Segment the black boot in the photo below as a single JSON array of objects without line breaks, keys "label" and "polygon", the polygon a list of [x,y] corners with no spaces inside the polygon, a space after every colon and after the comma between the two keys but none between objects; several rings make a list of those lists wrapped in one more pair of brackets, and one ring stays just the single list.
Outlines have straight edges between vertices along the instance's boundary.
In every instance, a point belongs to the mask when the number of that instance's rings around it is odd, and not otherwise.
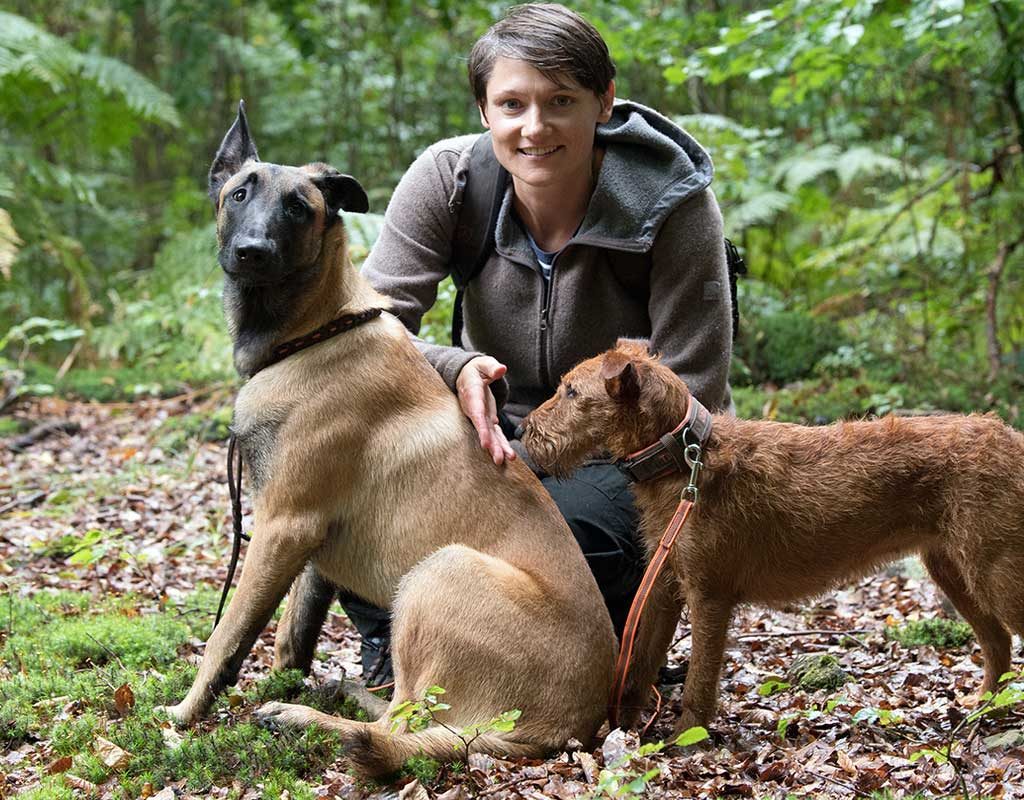
[{"label": "black boot", "polygon": [[365,686],[369,688],[391,683],[394,679],[391,654],[390,612],[370,604],[355,595],[343,591],[339,595],[339,601],[351,621],[361,635],[361,661]]}]

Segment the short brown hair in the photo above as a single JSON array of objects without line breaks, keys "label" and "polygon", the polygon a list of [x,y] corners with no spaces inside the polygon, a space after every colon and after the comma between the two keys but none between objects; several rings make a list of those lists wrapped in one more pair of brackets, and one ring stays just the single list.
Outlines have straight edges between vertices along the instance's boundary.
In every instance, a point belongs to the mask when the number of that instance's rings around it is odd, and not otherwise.
[{"label": "short brown hair", "polygon": [[615,67],[605,42],[594,26],[577,13],[560,4],[530,3],[511,7],[503,19],[493,25],[475,44],[469,57],[468,70],[471,87],[478,105],[484,107],[486,100],[486,87],[497,58],[503,57],[525,61],[558,85],[562,84],[566,75],[599,97],[604,94],[615,75]]}]

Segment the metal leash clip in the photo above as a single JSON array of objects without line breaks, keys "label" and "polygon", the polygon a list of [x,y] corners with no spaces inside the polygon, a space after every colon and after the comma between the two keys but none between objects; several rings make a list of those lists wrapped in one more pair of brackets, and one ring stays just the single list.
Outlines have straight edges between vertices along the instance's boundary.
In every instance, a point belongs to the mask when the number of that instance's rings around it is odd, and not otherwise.
[{"label": "metal leash clip", "polygon": [[688,495],[692,498],[692,502],[696,503],[698,499],[698,489],[696,483],[703,464],[700,459],[702,454],[701,447],[697,444],[689,444],[685,449],[684,458],[691,471],[688,485],[684,488],[681,494],[681,498],[686,497]]}]

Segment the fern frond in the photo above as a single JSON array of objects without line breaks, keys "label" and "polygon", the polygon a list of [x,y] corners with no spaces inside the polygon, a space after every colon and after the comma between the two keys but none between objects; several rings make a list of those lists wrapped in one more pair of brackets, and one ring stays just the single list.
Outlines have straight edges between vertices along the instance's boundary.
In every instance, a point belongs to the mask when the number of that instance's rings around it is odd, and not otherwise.
[{"label": "fern frond", "polygon": [[676,117],[675,121],[685,129],[693,129],[710,132],[723,131],[730,132],[742,139],[752,141],[777,136],[778,130],[764,130],[745,126],[733,119],[722,115],[700,113]]},{"label": "fern frond", "polygon": [[902,163],[897,159],[877,152],[866,146],[858,146],[850,149],[840,155],[836,162],[836,171],[842,186],[846,188],[860,173],[899,173]]},{"label": "fern frond", "polygon": [[840,153],[839,148],[832,144],[825,144],[784,160],[779,163],[774,172],[772,179],[774,183],[782,183],[788,192],[792,192],[804,185],[814,180],[822,174],[835,169]]},{"label": "fern frond", "polygon": [[181,121],[172,98],[127,64],[112,58],[92,53],[79,55],[81,75],[95,83],[98,88],[109,94],[121,94],[129,108],[146,120],[163,122],[172,127],[180,127]]},{"label": "fern frond", "polygon": [[754,194],[738,204],[727,208],[723,212],[731,232],[737,232],[749,227],[771,223],[776,215],[787,208],[793,200],[792,196],[786,193],[769,189]]},{"label": "fern frond", "polygon": [[127,64],[96,53],[80,53],[67,43],[20,16],[0,11],[0,79],[21,74],[30,76],[43,83],[59,96],[71,82],[84,80],[108,95],[121,95],[128,109],[141,118],[178,127],[181,123],[172,98]]}]

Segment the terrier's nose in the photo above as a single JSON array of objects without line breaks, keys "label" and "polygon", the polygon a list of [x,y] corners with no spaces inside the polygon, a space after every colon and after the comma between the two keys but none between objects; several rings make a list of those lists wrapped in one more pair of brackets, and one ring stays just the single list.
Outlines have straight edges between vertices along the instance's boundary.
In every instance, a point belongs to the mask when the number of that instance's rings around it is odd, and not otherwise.
[{"label": "terrier's nose", "polygon": [[268,239],[247,238],[239,241],[235,247],[235,255],[240,266],[255,267],[263,266],[270,260],[274,253],[274,243]]}]

